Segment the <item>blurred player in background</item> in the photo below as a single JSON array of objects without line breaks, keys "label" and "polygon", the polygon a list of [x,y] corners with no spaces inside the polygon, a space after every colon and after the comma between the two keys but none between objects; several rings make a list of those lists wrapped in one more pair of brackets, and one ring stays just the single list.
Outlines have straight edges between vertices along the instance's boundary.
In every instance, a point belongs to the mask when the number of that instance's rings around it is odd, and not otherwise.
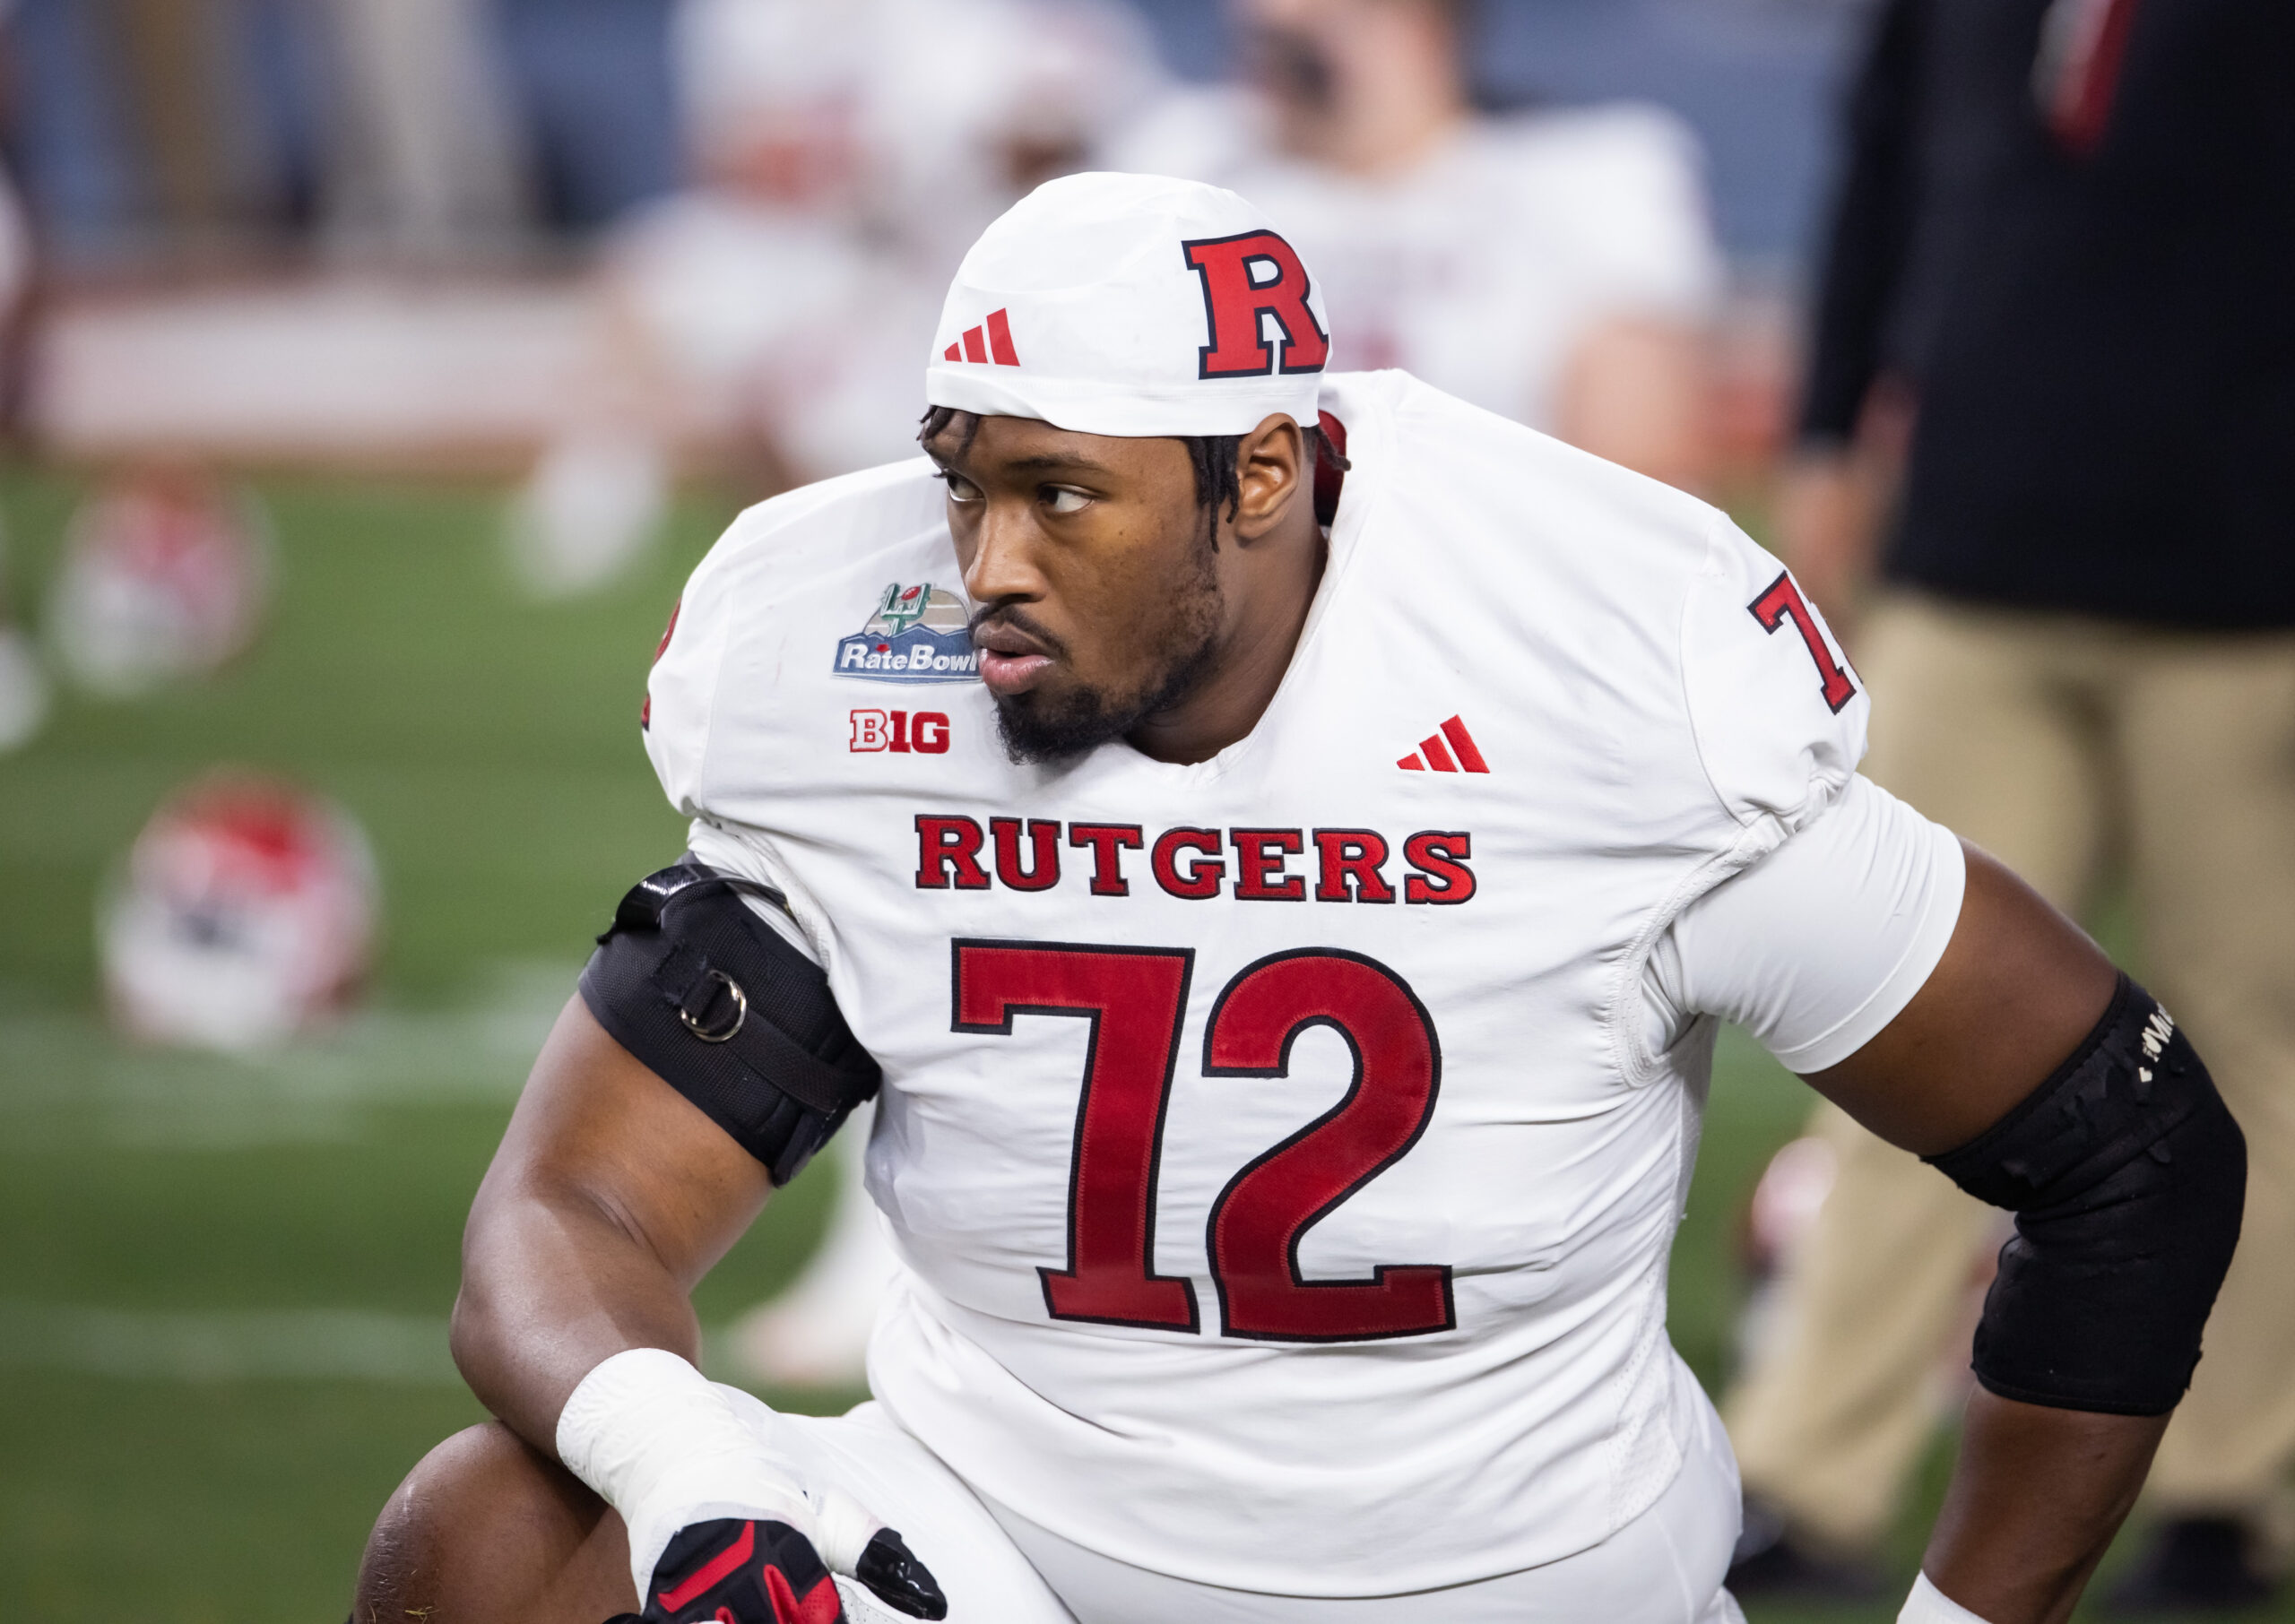
[{"label": "blurred player in background", "polygon": [[695,184],[631,221],[608,247],[601,286],[608,341],[595,390],[537,468],[513,523],[515,553],[529,583],[545,593],[584,591],[611,577],[642,548],[660,520],[680,446],[711,446],[751,490],[771,491],[900,456],[914,402],[914,356],[930,336],[947,275],[980,228],[1043,178],[1084,166],[1104,134],[1148,99],[1156,84],[1153,53],[1137,20],[1115,6],[1072,0],[685,0],[675,40]]},{"label": "blurred player in background", "polygon": [[[1875,463],[1895,467],[1909,405],[1917,404],[1901,497],[1854,645],[1875,697],[1872,775],[2010,863],[2063,909],[2079,908],[2110,860],[2132,876],[2151,980],[2211,1055],[2251,1148],[2243,1252],[2225,1287],[2191,1393],[2161,1446],[2149,1490],[2161,1523],[2152,1547],[2111,1598],[2126,1611],[2239,1605],[2267,1592],[2261,1529],[2283,1502],[2295,1433],[2295,526],[2284,489],[2295,429],[2295,13],[2268,0],[1891,0],[1851,102],[1848,177],[1837,211],[1803,422],[1806,453],[1786,504],[1788,556],[1837,626],[1849,622],[1875,563]],[[1749,1495],[1748,1538],[1731,1583],[1743,1591],[1854,1585],[1853,1560],[1875,1550],[1936,1418],[1927,1377],[1959,1314],[1972,1261],[1993,1239],[1992,1216],[1933,1171],[1822,1105],[1815,1130],[1837,1148],[1840,1175],[1785,1289],[1778,1332],[1727,1406]]]},{"label": "blurred player in background", "polygon": [[1240,190],[1284,220],[1326,282],[1345,367],[1400,367],[1453,394],[1678,486],[1696,488],[1708,472],[1705,330],[1722,287],[1723,267],[1708,224],[1695,140],[1676,118],[1650,108],[1622,106],[1492,117],[1475,109],[1465,63],[1468,0],[1232,0],[1248,79],[1242,88],[1178,95],[1119,149],[1117,167],[1197,177]]},{"label": "blurred player in background", "polygon": [[334,250],[370,262],[447,265],[511,251],[526,240],[533,221],[525,152],[493,50],[493,6],[485,0],[324,0],[325,48],[331,75],[323,209],[325,234]]}]

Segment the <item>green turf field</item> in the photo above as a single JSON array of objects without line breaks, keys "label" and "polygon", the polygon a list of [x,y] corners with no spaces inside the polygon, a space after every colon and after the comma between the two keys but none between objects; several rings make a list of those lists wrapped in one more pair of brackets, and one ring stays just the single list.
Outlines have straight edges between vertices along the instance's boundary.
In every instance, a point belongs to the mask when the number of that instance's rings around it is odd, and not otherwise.
[{"label": "green turf field", "polygon": [[[0,771],[0,1588],[9,1617],[60,1624],[335,1624],[368,1524],[392,1485],[433,1440],[479,1416],[444,1352],[462,1217],[530,1057],[620,887],[679,849],[680,826],[658,797],[634,726],[647,660],[678,584],[728,509],[691,503],[658,565],[605,596],[567,608],[521,605],[492,549],[495,497],[466,488],[281,479],[264,485],[281,547],[276,618],[251,657],[212,685],[127,705],[65,701],[39,742]],[[292,773],[342,800],[374,837],[386,886],[386,943],[372,1009],[328,1041],[248,1064],[126,1050],[105,1035],[95,999],[91,911],[100,878],[166,790],[222,761]],[[1797,1128],[1807,1096],[1746,1044],[1725,1041],[1699,1177],[1674,1268],[1674,1337],[1709,1383],[1720,1376],[1737,1292],[1732,1238],[1739,1203],[1767,1154]],[[723,1324],[791,1274],[818,1231],[827,1171],[801,1179],[702,1289],[704,1322]],[[72,499],[68,480],[19,473],[0,485],[16,602],[36,602]],[[1938,1459],[1894,1553],[1909,1578],[1943,1464]],[[1881,1607],[1856,1613],[1754,1609],[1754,1620],[1893,1618]]]}]

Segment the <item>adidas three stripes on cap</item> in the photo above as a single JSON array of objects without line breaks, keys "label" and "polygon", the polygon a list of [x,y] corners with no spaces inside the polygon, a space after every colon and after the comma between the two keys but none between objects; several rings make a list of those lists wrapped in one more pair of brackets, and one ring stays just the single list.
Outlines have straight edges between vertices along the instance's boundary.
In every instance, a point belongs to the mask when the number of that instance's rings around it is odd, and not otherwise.
[{"label": "adidas three stripes on cap", "polygon": [[1320,289],[1295,252],[1261,212],[1233,191],[1156,176],[1093,173],[1046,182],[988,228],[962,262],[945,304],[926,375],[927,403],[981,413],[1033,418],[1077,432],[1124,436],[1242,434],[1277,412],[1306,425],[1316,422],[1319,380],[1329,354],[1329,326]]}]

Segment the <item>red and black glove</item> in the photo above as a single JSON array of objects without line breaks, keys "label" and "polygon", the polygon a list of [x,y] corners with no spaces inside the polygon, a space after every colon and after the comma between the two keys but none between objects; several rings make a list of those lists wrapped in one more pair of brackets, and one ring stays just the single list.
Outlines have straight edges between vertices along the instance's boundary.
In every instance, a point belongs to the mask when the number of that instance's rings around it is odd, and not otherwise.
[{"label": "red and black glove", "polygon": [[[784,1522],[717,1519],[686,1526],[670,1542],[654,1569],[652,1589],[642,1614],[621,1616],[607,1624],[839,1624],[847,1618],[833,1576],[809,1539]],[[938,1621],[947,1617],[947,1601],[929,1570],[910,1552],[896,1531],[883,1527],[871,1538],[855,1564],[853,1576],[884,1604],[910,1618]]]}]

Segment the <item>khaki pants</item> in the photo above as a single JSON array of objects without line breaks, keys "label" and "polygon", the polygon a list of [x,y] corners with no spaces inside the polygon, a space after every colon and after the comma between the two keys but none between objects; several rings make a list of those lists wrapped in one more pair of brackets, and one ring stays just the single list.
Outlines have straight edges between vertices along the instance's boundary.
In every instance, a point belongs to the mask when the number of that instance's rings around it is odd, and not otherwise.
[{"label": "khaki pants", "polygon": [[[2075,911],[2109,860],[2124,860],[2136,892],[2146,983],[2187,1029],[2246,1134],[2250,1173],[2242,1242],[2209,1326],[2193,1386],[2168,1431],[2151,1478],[2152,1501],[2165,1514],[2251,1513],[2271,1500],[2295,1452],[2295,634],[2200,635],[1898,598],[1877,610],[1857,652],[1874,700],[1872,778],[2008,864],[2060,907]],[[1840,1153],[1839,1179],[1784,1283],[1779,1335],[1723,1406],[1748,1490],[1770,1499],[1806,1535],[1845,1548],[1870,1546],[1883,1535],[1936,1417],[1930,1377],[1959,1317],[1971,1267],[1994,1234],[1994,1216],[1933,1170],[1822,1105],[1814,1126]]]}]

